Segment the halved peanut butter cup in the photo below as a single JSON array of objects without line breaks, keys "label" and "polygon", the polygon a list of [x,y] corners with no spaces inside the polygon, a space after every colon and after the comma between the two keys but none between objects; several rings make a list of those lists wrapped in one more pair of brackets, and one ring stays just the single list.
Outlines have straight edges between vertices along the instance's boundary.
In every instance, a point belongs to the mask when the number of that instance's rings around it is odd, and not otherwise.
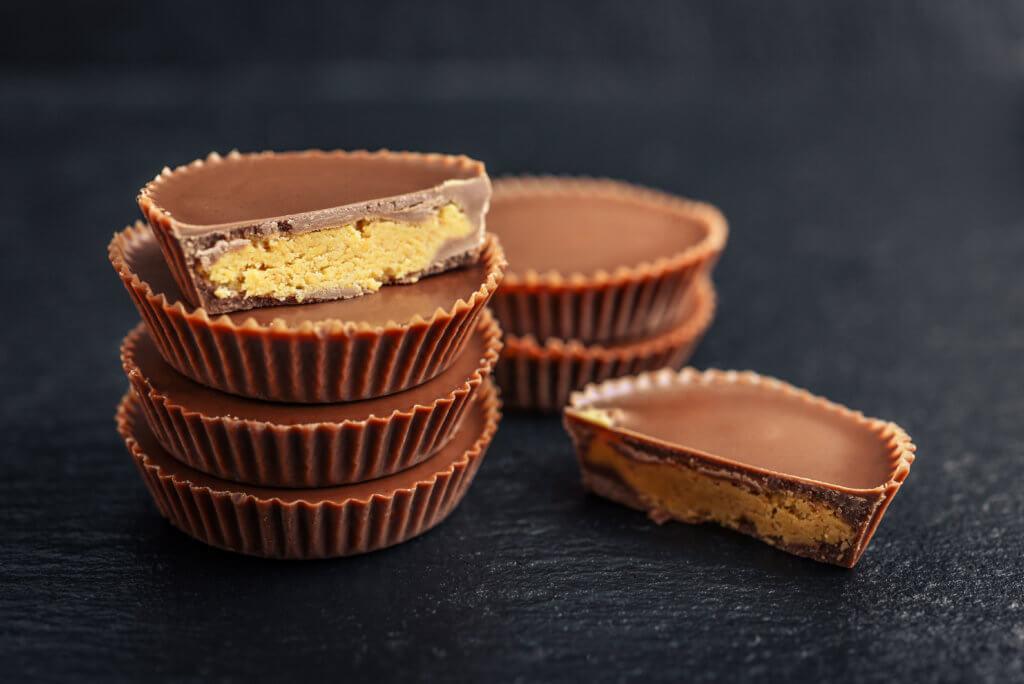
[{"label": "halved peanut butter cup", "polygon": [[309,304],[257,309],[211,317],[205,309],[186,306],[148,226],[138,223],[114,235],[108,254],[166,362],[195,381],[234,394],[273,401],[316,403],[357,401],[402,391],[431,379],[452,365],[474,331],[478,318],[501,281],[506,261],[498,240],[488,235],[479,262],[426,278],[414,284],[387,287],[371,296]]},{"label": "halved peanut butter cup", "polygon": [[269,487],[325,487],[378,478],[414,466],[447,444],[459,428],[467,408],[489,375],[501,349],[501,331],[489,312],[485,311],[465,348],[452,365],[433,379],[403,392],[358,402],[302,405],[265,402],[216,391],[188,379],[166,364],[142,323],[126,337],[121,350],[122,364],[152,431],[163,448],[188,466],[219,478]]},{"label": "halved peanut butter cup", "polygon": [[307,559],[353,555],[385,548],[422,534],[446,518],[464,497],[495,433],[501,413],[495,390],[488,381],[467,413],[466,421],[454,439],[430,458],[406,470],[374,480],[337,487],[301,489],[267,488],[235,483],[210,476],[181,463],[164,450],[149,427],[134,396],[126,394],[117,411],[117,427],[159,511],[173,525],[198,540],[221,549],[270,558]]},{"label": "halved peanut butter cup", "polygon": [[574,394],[565,412],[565,426],[575,444],[585,487],[600,495],[647,512],[656,523],[673,519],[692,523],[713,522],[749,535],[790,553],[851,568],[861,557],[893,497],[908,474],[916,451],[907,433],[893,423],[869,417],[775,379],[748,372],[710,370],[703,372],[688,368],[678,372],[669,369],[608,381]]},{"label": "halved peanut butter cup", "polygon": [[353,297],[376,291],[386,284],[407,282],[474,261],[484,244],[484,218],[492,189],[483,164],[463,156],[386,151],[311,151],[212,155],[172,170],[167,168],[141,190],[137,203],[153,229],[184,299],[213,313]]},{"label": "halved peanut butter cup", "polygon": [[572,392],[581,389],[589,383],[666,367],[680,368],[688,361],[713,320],[716,303],[714,288],[708,278],[702,277],[683,297],[683,317],[680,323],[660,334],[632,342],[608,345],[584,345],[578,342],[549,339],[543,345],[530,336],[522,337],[506,335],[504,349],[495,370],[495,378],[502,389],[505,406],[509,408],[554,412],[562,411]]},{"label": "halved peanut butter cup", "polygon": [[518,336],[530,335],[541,342],[554,338],[592,344],[610,344],[650,337],[679,326],[688,313],[684,295],[700,277],[707,276],[724,248],[729,230],[723,215],[713,206],[617,181],[582,178],[535,177],[497,179],[487,220],[489,229],[501,237],[511,268],[492,304],[506,333]]}]

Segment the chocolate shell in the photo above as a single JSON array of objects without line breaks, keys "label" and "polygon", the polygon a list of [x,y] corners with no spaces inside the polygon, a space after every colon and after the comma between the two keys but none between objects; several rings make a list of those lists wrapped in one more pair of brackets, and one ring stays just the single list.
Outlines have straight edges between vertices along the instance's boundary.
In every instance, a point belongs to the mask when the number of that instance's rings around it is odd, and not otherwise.
[{"label": "chocolate shell", "polygon": [[114,235],[109,247],[109,257],[168,364],[195,381],[229,393],[271,401],[321,403],[357,401],[399,392],[429,380],[448,368],[464,347],[475,328],[477,320],[500,283],[506,263],[500,245],[494,235],[487,238],[478,263],[423,279],[415,284],[390,286],[371,296],[309,304],[258,309],[211,317],[204,309],[185,306],[148,226],[139,222]]},{"label": "chocolate shell", "polygon": [[363,233],[367,222],[378,220],[419,223],[448,203],[457,206],[465,217],[470,233],[441,242],[422,268],[400,274],[380,272],[383,283],[407,282],[476,260],[484,240],[484,220],[492,188],[483,164],[463,156],[387,151],[331,151],[309,150],[296,152],[231,153],[223,157],[215,153],[173,170],[166,168],[139,192],[138,205],[153,230],[184,300],[214,313],[357,296],[367,291],[361,287],[303,283],[299,301],[294,294],[284,297],[223,293],[205,276],[219,257],[255,242],[269,247],[268,241],[349,225]]},{"label": "chocolate shell", "polygon": [[608,381],[574,394],[565,412],[565,426],[575,445],[585,487],[599,495],[647,512],[654,521],[712,522],[749,535],[790,553],[850,568],[856,564],[866,549],[883,515],[908,474],[917,449],[905,431],[893,423],[869,417],[776,379],[748,372],[710,370],[701,372],[688,368],[678,372],[669,369]]},{"label": "chocolate shell", "polygon": [[684,298],[684,317],[681,323],[669,330],[653,337],[623,344],[586,346],[579,343],[550,339],[542,345],[531,337],[505,336],[505,346],[495,370],[495,377],[503,392],[503,400],[507,408],[552,412],[562,411],[571,394],[590,383],[664,367],[680,368],[688,361],[713,320],[716,302],[714,289],[708,278],[701,278]]},{"label": "chocolate shell", "polygon": [[361,554],[397,544],[422,534],[446,518],[461,501],[472,481],[497,428],[500,412],[496,392],[488,382],[471,408],[458,435],[434,456],[407,470],[372,481],[329,488],[301,489],[263,488],[221,480],[187,467],[165,452],[149,428],[135,397],[126,394],[117,411],[116,425],[160,513],[180,530],[204,543],[229,551],[270,558],[289,559],[311,559]]},{"label": "chocolate shell", "polygon": [[529,335],[542,343],[553,338],[591,344],[613,344],[655,336],[679,326],[688,314],[685,295],[699,278],[708,276],[726,244],[728,228],[722,213],[713,206],[622,182],[590,178],[523,177],[496,180],[488,220],[488,228],[502,239],[511,267],[492,305],[506,333],[520,337]]},{"label": "chocolate shell", "polygon": [[327,487],[378,478],[417,465],[448,443],[462,423],[464,413],[491,372],[501,350],[501,330],[488,311],[484,311],[474,335],[454,363],[435,378],[403,392],[369,400],[338,404],[279,404],[244,398],[207,388],[174,371],[162,358],[142,323],[126,337],[121,349],[122,365],[157,440],[165,450],[190,467],[222,479],[268,487]]}]

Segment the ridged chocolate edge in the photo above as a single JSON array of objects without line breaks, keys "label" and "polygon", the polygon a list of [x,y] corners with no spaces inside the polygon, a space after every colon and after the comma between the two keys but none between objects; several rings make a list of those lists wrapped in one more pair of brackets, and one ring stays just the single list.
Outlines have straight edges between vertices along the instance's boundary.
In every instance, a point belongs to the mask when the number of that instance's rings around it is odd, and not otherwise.
[{"label": "ridged chocolate edge", "polygon": [[[144,218],[153,229],[170,271],[181,292],[192,306],[199,307],[202,303],[199,285],[195,281],[182,244],[175,233],[175,222],[172,216],[155,202],[152,196],[154,189],[170,177],[211,164],[221,163],[225,160],[246,156],[273,156],[278,153],[267,151],[243,154],[234,150],[223,156],[216,152],[211,152],[208,156],[174,168],[166,167],[139,191],[137,203]],[[462,155],[450,155],[381,149],[376,151],[360,150],[333,150],[329,151],[307,150],[303,154],[319,154],[353,156],[366,156],[383,155],[411,159],[453,167],[478,167],[480,175],[487,177],[483,163]]]},{"label": "ridged chocolate edge", "polygon": [[169,453],[192,468],[226,480],[271,487],[313,488],[340,485],[377,478],[411,467],[445,447],[460,426],[466,410],[493,369],[501,350],[501,329],[489,311],[484,311],[477,326],[484,336],[485,354],[478,368],[461,384],[428,405],[418,405],[383,416],[368,416],[365,420],[294,425],[282,425],[261,421],[205,415],[175,403],[156,390],[134,362],[134,349],[143,325],[137,326],[124,340],[121,350],[122,365],[156,438]]},{"label": "ridged chocolate edge", "polygon": [[572,393],[591,383],[665,367],[680,368],[688,361],[713,319],[716,305],[714,289],[706,277],[697,282],[698,304],[693,314],[675,328],[656,336],[616,347],[586,346],[578,343],[549,339],[543,346],[530,337],[521,338],[506,334],[504,349],[494,371],[495,379],[502,389],[504,406],[508,408],[552,413],[561,411]]},{"label": "ridged chocolate edge", "polygon": [[226,316],[212,318],[202,309],[187,310],[181,302],[171,303],[131,271],[124,256],[124,243],[151,229],[140,221],[115,234],[109,246],[109,258],[151,333],[164,359],[175,369],[199,383],[237,395],[273,401],[305,403],[328,403],[361,400],[398,392],[423,383],[445,370],[464,348],[478,318],[500,284],[507,261],[496,237],[489,234],[481,258],[487,274],[483,283],[467,300],[459,298],[449,310],[437,309],[428,321],[418,316],[403,325],[395,323],[380,327],[335,321],[308,322],[296,328],[277,321],[266,327],[250,319],[238,326]]},{"label": "ridged chocolate edge", "polygon": [[[866,416],[859,412],[776,378],[752,372],[712,369],[701,371],[688,367],[680,370],[667,368],[616,378],[586,386],[583,390],[574,392],[565,411],[563,424],[575,446],[585,486],[597,494],[640,510],[649,510],[638,495],[625,495],[622,489],[588,470],[583,460],[583,453],[596,432],[615,433],[615,427],[597,426],[578,414],[607,393],[619,394],[648,386],[660,386],[675,382],[702,385],[729,383],[757,384],[816,406],[826,412],[854,422],[873,432],[889,450],[892,463],[889,480],[876,487],[868,489],[847,488],[756,468],[739,468],[717,460],[713,463],[698,454],[688,453],[687,459],[701,461],[700,472],[727,474],[740,471],[742,480],[756,480],[765,488],[785,489],[811,496],[833,509],[858,531],[854,543],[847,547],[825,544],[814,546],[787,544],[782,540],[762,537],[749,529],[734,529],[792,554],[848,568],[854,567],[863,555],[889,505],[907,477],[916,456],[916,447],[907,432],[896,423]],[[638,448],[649,442],[653,446],[656,441],[632,437],[628,440]]]},{"label": "ridged chocolate edge", "polygon": [[485,404],[487,419],[483,432],[462,458],[430,479],[419,482],[411,488],[398,490],[389,496],[375,495],[366,501],[353,500],[312,503],[305,501],[283,502],[279,499],[263,499],[246,493],[244,484],[230,490],[218,491],[175,478],[150,462],[133,437],[134,422],[130,410],[133,399],[127,394],[119,405],[116,418],[118,429],[160,513],[174,526],[203,543],[229,551],[276,559],[316,559],[361,554],[399,544],[425,532],[444,520],[460,502],[471,484],[496,431],[500,415],[500,401],[489,382],[479,397]]},{"label": "ridged chocolate edge", "polygon": [[620,282],[574,288],[549,288],[525,285],[511,288],[500,287],[490,305],[507,331],[518,336],[530,335],[542,342],[552,338],[575,340],[585,344],[604,344],[628,341],[658,334],[679,323],[686,315],[686,296],[692,284],[706,269],[703,263],[666,271],[658,275],[624,279]]},{"label": "ridged chocolate edge", "polygon": [[605,179],[557,177],[509,177],[494,181],[494,200],[519,195],[530,196],[538,194],[570,197],[591,196],[621,196],[656,205],[702,220],[709,227],[706,236],[700,243],[678,254],[651,262],[593,275],[525,272],[517,274],[514,264],[491,304],[507,333],[519,336],[531,335],[542,342],[550,338],[579,341],[585,344],[604,344],[628,341],[665,332],[681,322],[686,314],[685,295],[696,279],[709,274],[723,251],[728,237],[727,222],[719,210],[713,206],[624,182]]}]

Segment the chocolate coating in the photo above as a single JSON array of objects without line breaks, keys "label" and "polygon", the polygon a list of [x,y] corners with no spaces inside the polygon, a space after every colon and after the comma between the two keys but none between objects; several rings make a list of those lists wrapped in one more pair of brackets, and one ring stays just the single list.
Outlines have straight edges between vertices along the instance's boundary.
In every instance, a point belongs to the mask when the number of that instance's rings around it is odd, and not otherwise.
[{"label": "chocolate coating", "polygon": [[268,488],[225,481],[188,467],[172,457],[159,443],[143,416],[135,400],[128,405],[129,417],[134,427],[132,434],[150,463],[158,467],[163,473],[198,487],[207,487],[214,491],[238,492],[262,499],[278,499],[284,502],[304,501],[314,504],[325,502],[339,503],[349,500],[365,501],[376,495],[390,498],[398,490],[411,488],[419,482],[426,481],[458,462],[467,458],[467,452],[483,434],[487,421],[486,402],[482,400],[469,407],[461,429],[449,443],[433,456],[406,470],[370,481],[340,486],[310,489]]},{"label": "chocolate coating", "polygon": [[[447,182],[480,179],[480,192],[489,192],[482,164],[441,165],[432,156],[377,153],[337,153],[309,151],[268,154],[229,155],[212,163],[182,169],[146,188],[153,202],[171,216],[182,232],[196,232],[222,225],[258,222],[270,218],[299,215],[426,191],[443,194],[439,189]],[[485,196],[468,203],[471,207],[486,200]],[[395,205],[391,209],[407,208]]]},{"label": "chocolate coating", "polygon": [[217,391],[195,382],[175,371],[164,361],[148,332],[141,333],[133,349],[133,360],[149,385],[171,403],[210,417],[226,417],[285,425],[302,425],[365,420],[371,416],[386,417],[397,411],[410,411],[415,405],[429,406],[465,383],[481,366],[486,351],[485,336],[486,328],[478,328],[454,363],[443,372],[429,381],[399,393],[361,401],[327,404],[301,404],[261,401]]},{"label": "chocolate coating", "polygon": [[[162,173],[139,191],[138,206],[155,232],[176,283],[187,301],[212,313],[359,296],[380,286],[424,277],[477,259],[484,239],[484,219],[492,190],[484,165],[467,157],[405,152],[331,151],[312,150],[295,152],[216,155]],[[437,216],[445,205],[456,205],[468,226],[460,224],[457,231],[392,274],[387,263],[374,264],[376,280],[313,282],[308,289],[288,287],[255,292],[235,291],[211,279],[208,270],[228,253],[263,241],[382,220],[415,225]]]},{"label": "chocolate coating", "polygon": [[890,479],[893,469],[893,452],[875,432],[841,415],[795,396],[773,391],[766,385],[720,384],[684,384],[642,389],[595,401],[590,407],[611,409],[615,426],[666,442],[749,466],[829,484],[856,489],[869,489],[883,485]]},{"label": "chocolate coating", "polygon": [[872,418],[775,379],[748,372],[710,370],[701,372],[688,368],[676,373],[668,369],[593,385],[574,395],[565,412],[565,425],[575,445],[584,486],[599,495],[643,511],[655,522],[713,523],[732,529],[794,554],[850,568],[858,564],[890,502],[909,473],[916,449],[906,432],[893,423]]},{"label": "chocolate coating", "polygon": [[530,195],[495,193],[488,216],[488,229],[500,236],[513,272],[519,275],[526,272],[592,275],[601,270],[611,272],[622,266],[637,266],[684,251],[700,242],[708,230],[699,220],[681,215],[664,206],[622,194],[599,195],[547,194]]},{"label": "chocolate coating", "polygon": [[[268,325],[278,318],[294,328],[307,321],[337,320],[381,326],[393,321],[400,324],[410,321],[416,314],[428,320],[438,308],[448,310],[457,299],[467,300],[487,278],[486,263],[477,262],[467,266],[431,276],[413,284],[387,286],[371,296],[225,313],[237,325],[251,318],[261,325]],[[186,301],[176,283],[152,234],[144,231],[125,248],[125,256],[128,266],[157,293],[165,294],[169,302]]]}]

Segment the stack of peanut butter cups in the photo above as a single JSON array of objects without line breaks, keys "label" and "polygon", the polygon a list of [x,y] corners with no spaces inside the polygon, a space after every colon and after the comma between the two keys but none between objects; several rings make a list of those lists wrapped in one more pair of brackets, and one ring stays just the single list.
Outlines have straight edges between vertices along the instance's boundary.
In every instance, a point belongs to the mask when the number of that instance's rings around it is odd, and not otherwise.
[{"label": "stack of peanut butter cups", "polygon": [[[115,234],[108,255],[143,320],[124,338],[120,357],[131,387],[117,409],[117,426],[161,514],[187,534],[221,549],[274,558],[319,558],[364,553],[403,542],[437,525],[458,505],[474,478],[500,420],[500,402],[490,377],[502,348],[501,328],[486,307],[504,277],[505,257],[497,239],[482,228],[491,186],[482,165],[464,157],[384,152],[309,152],[216,156],[164,172],[142,190],[139,200],[145,219]],[[436,239],[448,251],[430,251],[428,260],[357,296],[339,286],[309,287],[287,296],[268,294],[252,283],[278,282],[287,268],[316,262],[326,274],[338,265],[307,253],[317,231],[338,230],[337,239],[384,240],[380,254],[389,255],[387,231],[413,230]],[[216,260],[230,253],[238,264],[247,257],[247,249],[265,260],[237,283],[214,283]],[[452,228],[438,217],[439,207],[455,207],[459,220]],[[467,226],[467,238],[437,232]],[[290,260],[274,261],[286,249]],[[251,298],[240,282],[253,286]]]},{"label": "stack of peanut butter cups", "polygon": [[552,177],[519,177],[496,180],[488,220],[489,229],[500,236],[509,258],[510,271],[491,305],[506,332],[505,349],[495,371],[507,407],[553,412],[562,410],[572,393],[590,383],[660,368],[684,366],[712,321],[717,301],[710,274],[725,246],[729,229],[723,215],[713,206],[622,182],[600,179]]}]

